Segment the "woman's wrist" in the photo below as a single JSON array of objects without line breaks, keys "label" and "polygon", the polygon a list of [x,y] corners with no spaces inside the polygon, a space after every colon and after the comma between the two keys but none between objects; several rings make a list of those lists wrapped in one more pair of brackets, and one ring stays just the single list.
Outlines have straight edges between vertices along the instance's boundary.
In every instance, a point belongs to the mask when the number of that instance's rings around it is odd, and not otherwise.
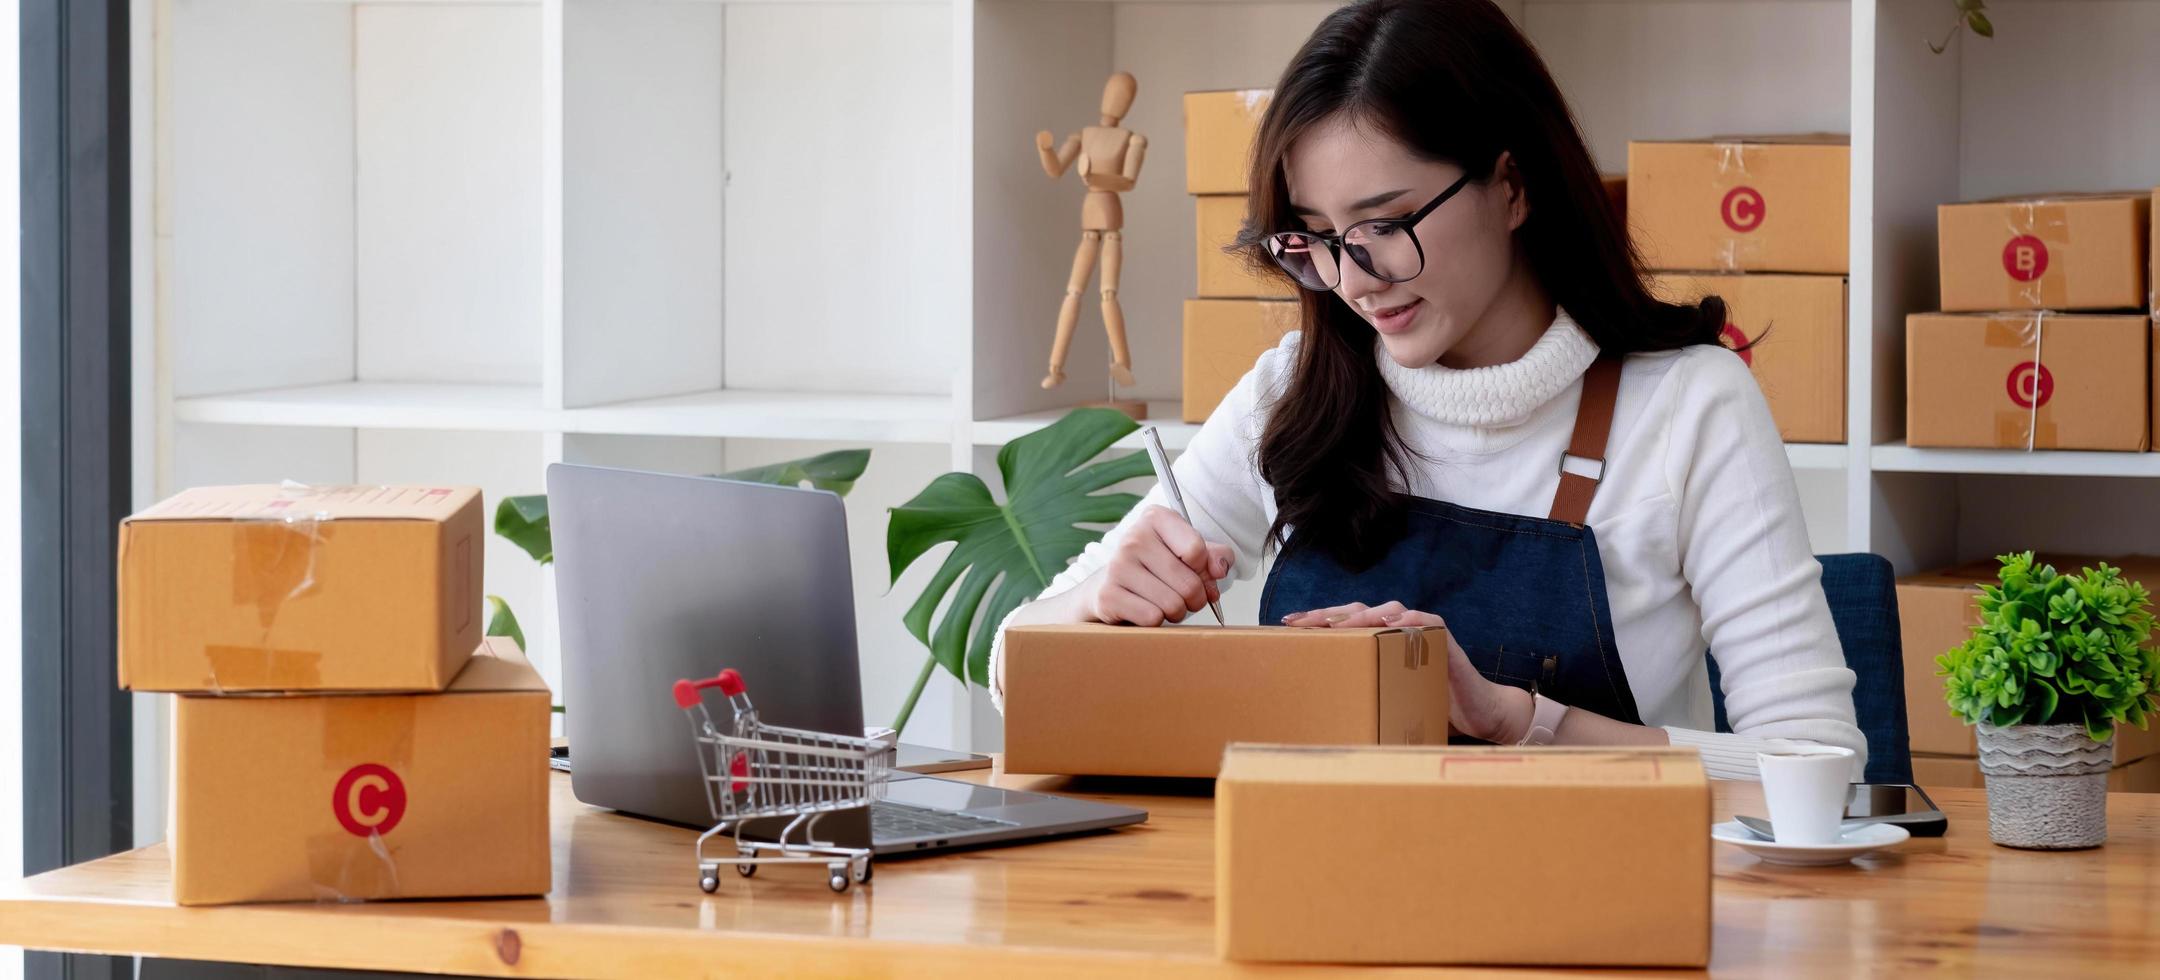
[{"label": "woman's wrist", "polygon": [[1535,708],[1535,697],[1530,691],[1508,685],[1496,685],[1500,694],[1500,701],[1503,706],[1499,723],[1486,740],[1497,745],[1510,746],[1519,744],[1527,734],[1533,721]]}]

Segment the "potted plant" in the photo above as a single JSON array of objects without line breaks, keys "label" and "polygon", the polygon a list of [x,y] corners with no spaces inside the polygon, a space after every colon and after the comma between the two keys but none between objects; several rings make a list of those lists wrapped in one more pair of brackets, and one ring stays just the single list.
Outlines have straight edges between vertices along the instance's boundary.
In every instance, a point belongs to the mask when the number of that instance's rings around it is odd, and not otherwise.
[{"label": "potted plant", "polygon": [[1991,839],[2005,846],[2042,849],[2092,848],[2106,841],[2106,780],[2113,761],[2114,731],[2121,724],[2143,726],[2154,711],[2155,655],[2149,643],[2154,624],[2147,590],[2105,563],[2076,575],[2061,574],[2028,552],[2002,556],[1997,585],[1986,586],[1977,602],[1983,617],[1965,643],[1937,658],[1951,711],[1977,727],[1981,769],[1986,781]]}]

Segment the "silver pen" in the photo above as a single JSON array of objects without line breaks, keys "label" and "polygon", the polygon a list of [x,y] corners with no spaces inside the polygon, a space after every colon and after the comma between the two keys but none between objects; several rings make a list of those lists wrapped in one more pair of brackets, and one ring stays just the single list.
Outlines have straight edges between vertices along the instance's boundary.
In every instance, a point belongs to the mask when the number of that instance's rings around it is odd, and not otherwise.
[{"label": "silver pen", "polygon": [[[1166,491],[1178,514],[1191,527],[1192,520],[1172,471],[1171,465],[1156,428],[1151,425],[1142,427],[1141,434],[1144,445],[1159,481]],[[1210,598],[1208,605],[1220,625],[1227,625],[1218,601]]]}]

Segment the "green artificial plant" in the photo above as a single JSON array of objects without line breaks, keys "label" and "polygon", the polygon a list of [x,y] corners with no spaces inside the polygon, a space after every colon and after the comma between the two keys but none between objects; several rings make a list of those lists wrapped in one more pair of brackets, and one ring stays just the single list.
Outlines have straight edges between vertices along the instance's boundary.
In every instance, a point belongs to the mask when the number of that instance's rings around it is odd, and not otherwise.
[{"label": "green artificial plant", "polygon": [[[808,485],[845,497],[868,466],[870,451],[866,449],[832,451],[818,456],[720,474],[725,479],[780,485]],[[553,562],[552,536],[546,495],[503,497],[494,515],[494,533],[510,541],[545,566]],[[522,649],[526,642],[515,614],[500,596],[488,595],[491,614],[485,635],[511,637]]]},{"label": "green artificial plant", "polygon": [[[1138,426],[1128,415],[1104,407],[1071,411],[1054,424],[1006,444],[997,457],[1005,498],[1001,504],[983,481],[970,473],[944,473],[905,505],[892,509],[888,530],[888,554],[893,582],[936,545],[953,543],[922,594],[904,615],[905,626],[930,649],[923,668],[891,727],[902,731],[929,679],[940,665],[965,684],[987,685],[991,639],[1007,614],[1042,591],[1056,574],[1138,503],[1139,495],[1101,490],[1153,472],[1144,452],[1103,460],[1095,459]],[[933,630],[932,621],[942,603],[946,609]]]},{"label": "green artificial plant", "polygon": [[2095,740],[2105,740],[2119,724],[2143,726],[2156,709],[2154,692],[2156,656],[2149,642],[2154,625],[2147,589],[2105,563],[2076,575],[2062,574],[2027,552],[2002,556],[1997,585],[1985,586],[1978,601],[1983,619],[1964,644],[1937,658],[1951,711],[1970,723],[1997,726],[2079,724]]}]

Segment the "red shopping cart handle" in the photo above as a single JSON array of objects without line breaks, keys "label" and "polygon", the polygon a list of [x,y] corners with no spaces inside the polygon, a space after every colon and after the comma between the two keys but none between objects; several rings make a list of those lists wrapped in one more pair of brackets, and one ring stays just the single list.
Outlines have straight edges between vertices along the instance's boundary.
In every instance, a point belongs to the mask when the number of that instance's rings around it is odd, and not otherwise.
[{"label": "red shopping cart handle", "polygon": [[729,667],[713,678],[694,681],[678,679],[673,686],[674,698],[679,707],[686,709],[700,703],[699,691],[716,687],[726,696],[733,697],[743,694],[746,689],[738,672]]}]

